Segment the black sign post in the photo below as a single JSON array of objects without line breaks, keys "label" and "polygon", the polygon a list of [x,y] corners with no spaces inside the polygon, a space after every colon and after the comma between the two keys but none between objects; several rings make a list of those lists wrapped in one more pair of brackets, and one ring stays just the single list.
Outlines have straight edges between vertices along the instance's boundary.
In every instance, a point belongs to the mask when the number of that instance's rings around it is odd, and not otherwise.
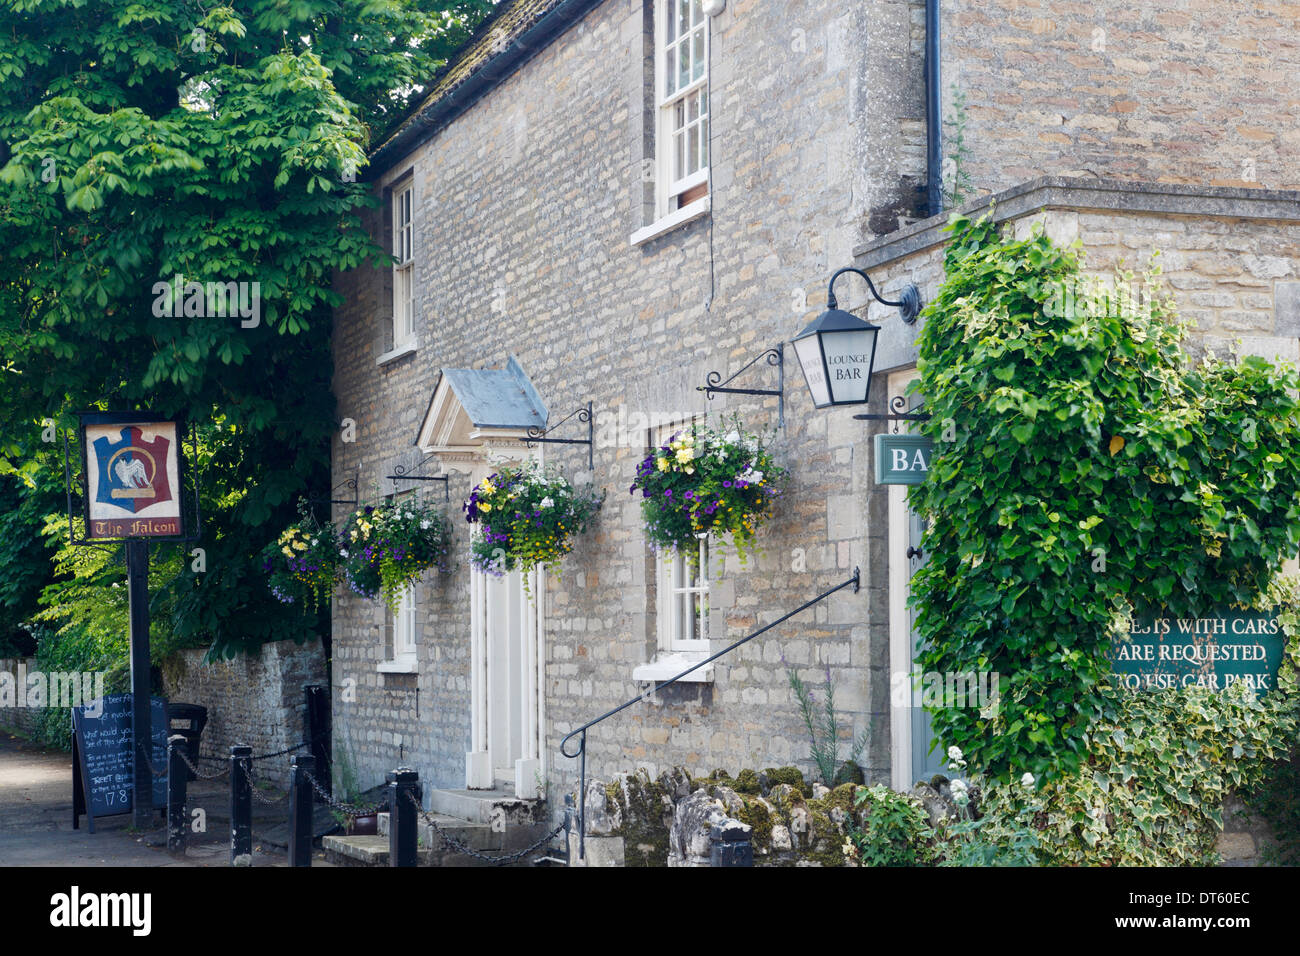
[{"label": "black sign post", "polygon": [[125,543],[128,583],[130,654],[130,667],[133,727],[134,779],[133,822],[137,828],[148,828],[152,813],[151,786],[152,776],[148,763],[151,734],[150,711],[150,671],[148,569],[148,542],[144,539],[131,539]]}]

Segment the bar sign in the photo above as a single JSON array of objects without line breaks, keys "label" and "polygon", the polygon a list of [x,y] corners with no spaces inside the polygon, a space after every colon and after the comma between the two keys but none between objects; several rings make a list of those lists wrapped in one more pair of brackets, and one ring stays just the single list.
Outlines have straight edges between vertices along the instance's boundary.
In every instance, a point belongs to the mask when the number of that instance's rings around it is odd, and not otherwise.
[{"label": "bar sign", "polygon": [[914,485],[922,483],[929,473],[932,451],[932,442],[928,437],[912,434],[883,434],[874,435],[875,463],[875,479],[877,484],[894,485]]}]

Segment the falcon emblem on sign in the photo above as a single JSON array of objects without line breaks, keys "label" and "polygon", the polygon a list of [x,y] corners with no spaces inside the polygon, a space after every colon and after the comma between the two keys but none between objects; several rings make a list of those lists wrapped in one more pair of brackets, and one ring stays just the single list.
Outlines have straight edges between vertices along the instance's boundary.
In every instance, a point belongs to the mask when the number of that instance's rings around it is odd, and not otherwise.
[{"label": "falcon emblem on sign", "polygon": [[111,505],[133,514],[151,505],[172,500],[172,495],[166,465],[170,440],[159,434],[150,441],[145,441],[141,428],[132,426],[121,429],[119,441],[102,436],[93,442],[98,465],[98,479],[93,501],[101,505]]}]

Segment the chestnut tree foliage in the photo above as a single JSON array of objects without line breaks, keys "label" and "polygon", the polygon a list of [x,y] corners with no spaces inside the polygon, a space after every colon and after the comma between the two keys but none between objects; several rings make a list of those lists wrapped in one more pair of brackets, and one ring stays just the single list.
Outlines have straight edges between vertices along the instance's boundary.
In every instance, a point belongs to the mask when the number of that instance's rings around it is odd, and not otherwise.
[{"label": "chestnut tree foliage", "polygon": [[[414,105],[447,57],[493,7],[488,0],[269,0],[212,4],[182,0],[1,0],[0,5],[0,377],[0,468],[34,486],[61,483],[61,460],[41,438],[41,419],[73,425],[73,410],[95,407],[181,414],[201,428],[207,571],[184,571],[173,581],[176,631],[225,653],[309,630],[312,623],[270,601],[252,556],[291,517],[299,494],[328,491],[328,442],[337,423],[329,390],[331,282],[333,271],[388,261],[359,226],[366,152]],[[179,275],[185,281],[260,284],[258,318],[155,315],[155,285]],[[25,542],[5,541],[5,560]]]},{"label": "chestnut tree foliage", "polygon": [[[1116,707],[1106,651],[1131,610],[1194,618],[1226,605],[1250,606],[1265,592],[1284,559],[1300,551],[1300,448],[1294,368],[1277,369],[1258,357],[1190,364],[1182,348],[1183,330],[1165,297],[1084,296],[1077,250],[1058,248],[1039,230],[1020,240],[1005,236],[992,221],[957,217],[945,258],[946,278],[920,332],[918,388],[932,416],[921,429],[935,441],[931,473],[909,500],[930,521],[922,544],[930,560],[912,579],[922,670],[950,673],[993,671],[1001,675],[998,709],[936,708],[932,722],[939,741],[960,747],[973,765],[1003,779],[1026,771],[1047,776],[1075,772],[1086,755],[1089,727]],[[1134,278],[1121,275],[1118,290]]]}]

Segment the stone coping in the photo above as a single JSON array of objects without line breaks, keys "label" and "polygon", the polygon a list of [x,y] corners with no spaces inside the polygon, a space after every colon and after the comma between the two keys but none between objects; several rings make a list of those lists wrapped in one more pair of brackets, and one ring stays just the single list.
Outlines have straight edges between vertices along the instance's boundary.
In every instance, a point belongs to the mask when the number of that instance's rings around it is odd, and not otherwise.
[{"label": "stone coping", "polygon": [[1300,190],[1279,190],[1205,186],[1073,177],[1043,176],[978,199],[856,246],[852,253],[856,266],[869,270],[941,244],[949,238],[944,229],[953,214],[972,216],[993,206],[993,221],[1001,222],[1048,209],[1088,210],[1300,222]]}]

